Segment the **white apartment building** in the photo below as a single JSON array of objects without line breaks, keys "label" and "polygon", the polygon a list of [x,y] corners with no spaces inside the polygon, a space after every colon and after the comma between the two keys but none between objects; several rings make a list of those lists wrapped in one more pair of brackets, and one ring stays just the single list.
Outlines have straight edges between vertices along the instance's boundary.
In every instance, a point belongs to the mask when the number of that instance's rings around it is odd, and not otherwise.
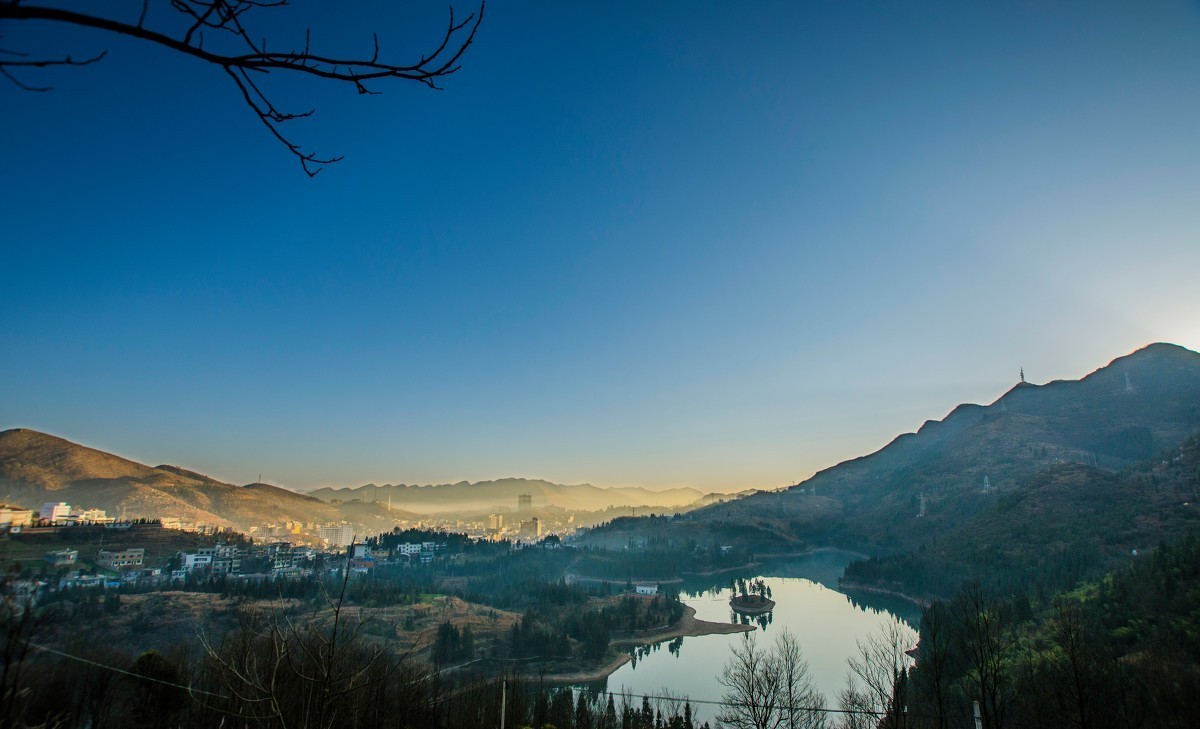
[{"label": "white apartment building", "polygon": [[69,520],[71,509],[70,505],[64,502],[45,502],[41,508],[39,515],[41,519],[49,521],[53,524],[59,524],[64,523]]},{"label": "white apartment building", "polygon": [[320,527],[319,536],[332,546],[339,546],[343,547],[348,546],[353,542],[355,535],[354,527],[349,524],[328,524]]}]

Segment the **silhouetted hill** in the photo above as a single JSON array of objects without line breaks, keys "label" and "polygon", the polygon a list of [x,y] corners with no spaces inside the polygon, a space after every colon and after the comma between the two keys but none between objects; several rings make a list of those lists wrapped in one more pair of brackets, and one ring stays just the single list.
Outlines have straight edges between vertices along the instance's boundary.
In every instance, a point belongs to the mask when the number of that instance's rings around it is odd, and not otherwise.
[{"label": "silhouetted hill", "polygon": [[47,501],[65,501],[77,507],[106,509],[110,515],[131,518],[179,517],[185,520],[245,529],[261,523],[294,520],[310,522],[351,521],[381,525],[406,516],[402,514],[388,515],[384,506],[354,506],[354,519],[344,516],[344,510],[310,496],[266,484],[232,485],[180,467],[166,465],[152,467],[26,428],[0,432],[0,500],[34,509]]},{"label": "silhouetted hill", "polygon": [[[1171,344],[1153,344],[1116,360],[1077,381],[1065,380],[1039,385],[1019,383],[990,405],[961,404],[942,420],[926,422],[917,432],[901,435],[875,453],[838,464],[784,492],[759,493],[692,512],[678,519],[678,538],[711,532],[769,551],[782,551],[812,544],[840,544],[881,555],[904,554],[961,529],[976,528],[975,518],[987,514],[1015,535],[1027,528],[1037,530],[1064,528],[1078,533],[1087,528],[1087,510],[1056,509],[1055,520],[1038,521],[1028,505],[1038,503],[1038,494],[1109,493],[1106,479],[1181,445],[1200,429],[1200,354]],[[1139,502],[1126,514],[1145,520],[1160,505]],[[1000,539],[1000,530],[988,530],[978,549],[989,549],[988,538]],[[1156,531],[1151,529],[1138,538],[1147,540]],[[924,496],[925,516],[919,516]]]},{"label": "silhouetted hill", "polygon": [[1177,448],[1117,473],[1078,463],[1063,463],[1048,467],[1003,495],[973,518],[927,541],[916,552],[858,563],[847,570],[847,578],[855,582],[938,595],[950,595],[964,578],[976,579],[999,593],[1052,594],[1159,545],[1200,530],[1200,437],[1193,437]]},{"label": "silhouetted hill", "polygon": [[690,505],[704,497],[703,492],[690,488],[681,488],[653,491],[638,487],[602,488],[587,484],[564,485],[536,479],[509,478],[490,481],[418,486],[414,485],[382,485],[368,484],[353,488],[321,488],[308,493],[325,501],[357,499],[361,501],[387,503],[390,497],[393,508],[424,514],[446,512],[516,510],[519,494],[531,495],[534,510],[552,507],[583,510],[599,510],[614,506],[626,506],[675,508]]}]

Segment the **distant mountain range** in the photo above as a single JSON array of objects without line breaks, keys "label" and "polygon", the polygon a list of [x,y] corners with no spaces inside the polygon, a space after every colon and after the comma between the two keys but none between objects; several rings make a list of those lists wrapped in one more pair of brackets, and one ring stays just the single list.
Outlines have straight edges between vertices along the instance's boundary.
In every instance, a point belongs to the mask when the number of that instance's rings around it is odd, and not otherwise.
[{"label": "distant mountain range", "polygon": [[472,511],[483,512],[516,511],[519,495],[530,495],[533,509],[557,508],[594,511],[620,506],[677,508],[694,504],[707,497],[702,491],[688,487],[654,491],[639,487],[603,488],[587,484],[564,485],[536,479],[508,478],[490,481],[421,486],[411,485],[365,485],[355,488],[322,488],[310,491],[310,495],[329,502],[354,500],[385,503],[390,499],[393,507],[423,514]]},{"label": "distant mountain range", "polygon": [[397,520],[415,520],[434,512],[481,513],[499,510],[516,511],[518,494],[530,494],[534,510],[561,508],[591,512],[617,506],[675,509],[703,500],[704,493],[687,487],[656,492],[640,488],[603,489],[590,485],[561,485],[539,480],[514,479],[435,486],[377,486],[370,484],[356,488],[321,488],[307,495],[263,483],[232,485],[178,466],[164,465],[153,467],[34,430],[17,429],[0,432],[0,502],[36,509],[48,501],[65,501],[77,507],[106,509],[110,516],[133,518],[179,517],[183,520],[244,529],[272,521],[332,522],[347,521],[380,530],[390,529]]},{"label": "distant mountain range", "polygon": [[[817,544],[839,544],[881,555],[898,555],[929,546],[951,534],[969,535],[976,524],[998,540],[997,524],[1008,524],[1015,538],[1038,512],[1039,494],[1053,488],[1057,526],[1065,533],[1086,534],[1088,525],[1073,522],[1092,518],[1094,500],[1114,498],[1114,488],[1132,481],[1107,477],[1153,460],[1179,457],[1178,448],[1200,431],[1200,354],[1175,345],[1158,343],[1118,359],[1079,380],[1062,380],[1040,385],[1020,382],[989,405],[961,404],[940,421],[927,421],[917,432],[901,435],[879,451],[829,467],[786,491],[757,494],[690,512],[679,519],[675,531],[679,539],[702,539],[705,532],[723,540],[742,540],[763,550],[782,551]],[[1122,514],[1162,528],[1124,531],[1142,541],[1173,535],[1171,526],[1190,522],[1157,517],[1164,503],[1127,484]],[[591,537],[599,542],[625,543],[639,525],[619,522]],[[1073,493],[1078,501],[1075,509],[1061,508],[1064,493]],[[995,549],[1001,545],[972,543],[972,549]],[[1104,489],[1088,486],[1103,476]],[[1041,529],[1056,527],[1043,519]]]},{"label": "distant mountain range", "polygon": [[296,521],[313,522],[353,521],[357,523],[382,525],[413,516],[400,513],[388,514],[384,505],[358,505],[348,510],[313,497],[263,483],[240,486],[224,483],[202,474],[172,465],[149,466],[26,428],[0,432],[0,502],[37,509],[46,501],[64,501],[78,507],[106,509],[110,516],[133,518],[179,517],[183,520],[245,529],[266,522]]}]

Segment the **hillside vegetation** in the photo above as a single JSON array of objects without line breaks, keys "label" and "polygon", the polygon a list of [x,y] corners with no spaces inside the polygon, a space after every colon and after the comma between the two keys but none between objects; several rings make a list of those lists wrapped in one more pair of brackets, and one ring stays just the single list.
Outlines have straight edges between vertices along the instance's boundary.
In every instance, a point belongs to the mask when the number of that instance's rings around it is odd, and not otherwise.
[{"label": "hillside vegetation", "polygon": [[960,404],[943,420],[926,422],[917,432],[901,435],[875,453],[838,464],[783,492],[761,493],[700,509],[655,526],[624,519],[588,535],[589,542],[609,546],[653,542],[683,547],[690,542],[716,539],[761,553],[788,552],[819,545],[843,546],[877,556],[881,561],[853,569],[852,578],[933,597],[949,595],[965,576],[977,574],[996,583],[1055,591],[1113,563],[1118,556],[1184,534],[1196,524],[1195,434],[1200,433],[1200,354],[1171,344],[1153,344],[1115,361],[1077,381],[1057,381],[1042,385],[1019,383],[990,405]]}]

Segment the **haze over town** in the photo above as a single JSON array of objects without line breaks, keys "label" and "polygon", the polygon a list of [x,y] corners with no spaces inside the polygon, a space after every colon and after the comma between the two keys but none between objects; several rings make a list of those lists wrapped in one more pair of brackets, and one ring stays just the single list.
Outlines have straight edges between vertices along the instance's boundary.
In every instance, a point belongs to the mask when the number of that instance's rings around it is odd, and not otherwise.
[{"label": "haze over town", "polygon": [[[835,3],[726,6],[496,7],[443,94],[401,86],[348,102],[335,86],[305,89],[305,103],[320,111],[292,133],[347,158],[312,180],[292,171],[222,74],[170,53],[119,46],[92,68],[49,70],[54,93],[26,94],[8,87],[4,127],[11,138],[56,140],[13,148],[1,186],[6,225],[1,318],[0,427],[31,427],[139,460],[182,464],[235,483],[262,480],[295,489],[369,483],[448,483],[515,476],[606,486],[693,486],[703,491],[782,486],[872,449],[961,402],[988,402],[1014,383],[1022,366],[1032,382],[1075,377],[1154,340],[1200,348],[1194,271],[1200,266],[1196,100],[1195,5],[1167,1],[1148,12],[1138,6],[942,7],[934,24],[917,8],[860,9]],[[302,19],[338,45],[387,29],[396,48],[441,31],[442,7],[364,7],[351,11],[306,4],[281,13],[281,35]],[[33,45],[102,49],[104,39],[46,25],[27,28]],[[237,188],[241,170],[272,171],[254,192]],[[223,190],[220,211],[197,207],[200,190]],[[119,152],[120,166],[90,163],[101,149]]]},{"label": "haze over town", "polygon": [[1194,2],[725,2],[462,3],[290,0],[0,0],[0,567],[0,729],[475,729],[486,726],[544,729],[1193,729],[1200,675],[1200,6]]}]

